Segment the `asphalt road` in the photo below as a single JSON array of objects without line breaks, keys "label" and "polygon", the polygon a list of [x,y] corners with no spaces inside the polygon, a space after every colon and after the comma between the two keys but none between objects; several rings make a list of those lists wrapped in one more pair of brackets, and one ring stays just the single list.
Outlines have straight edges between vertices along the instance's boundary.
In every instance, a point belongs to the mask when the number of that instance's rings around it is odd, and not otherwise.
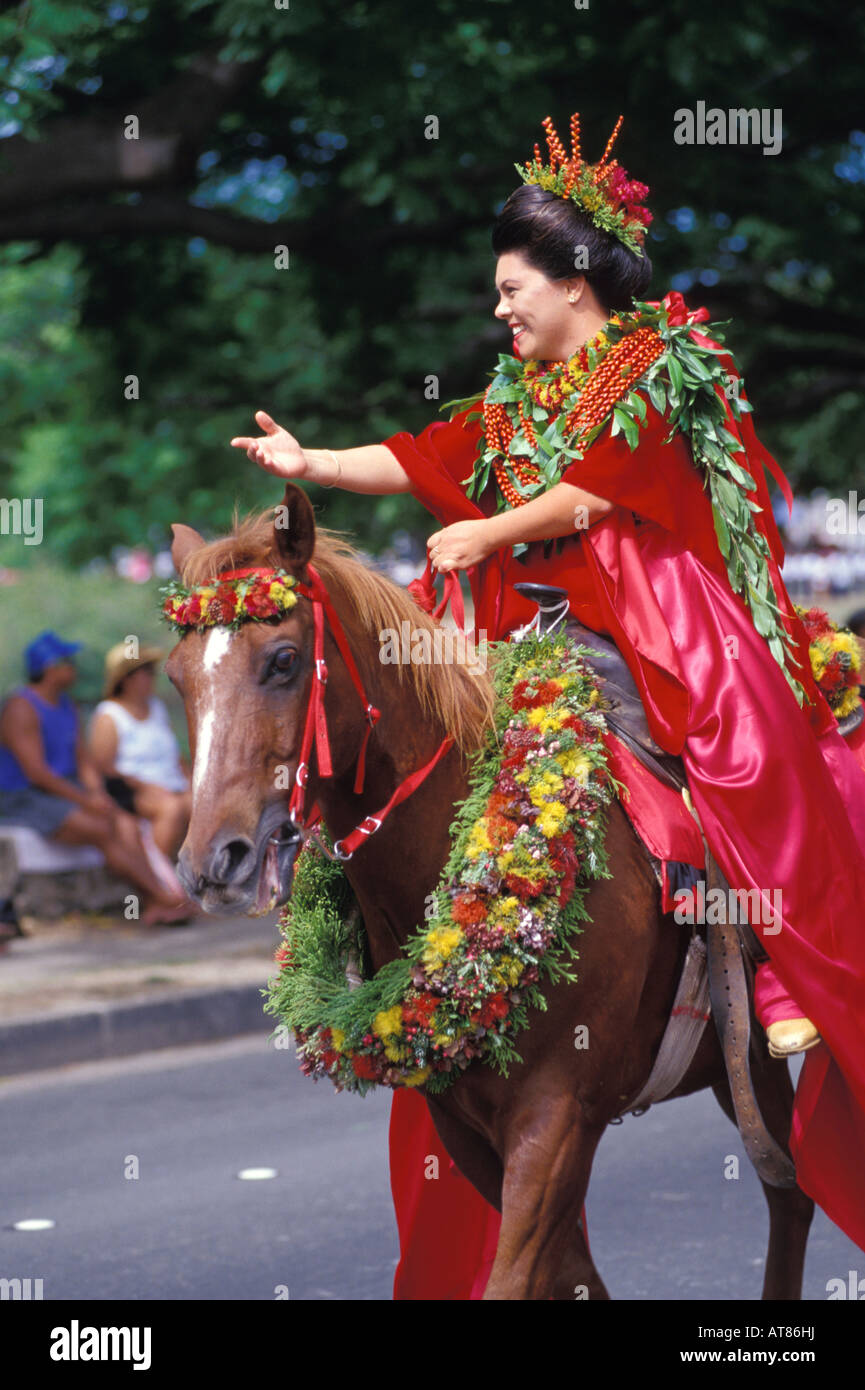
[{"label": "asphalt road", "polygon": [[[292,1300],[389,1299],[398,1246],[387,1175],[388,1094],[349,1097],[301,1077],[292,1054],[270,1048],[263,1037],[79,1066],[0,1084],[0,1277],[42,1278],[44,1299],[273,1300],[280,1285]],[[734,1130],[708,1093],[660,1106],[609,1130],[597,1155],[587,1210],[593,1255],[614,1299],[683,1301],[758,1299],[768,1226],[762,1193]],[[827,1280],[865,1267],[865,1256],[818,1211],[809,1244],[805,1297],[825,1301]],[[16,1232],[13,1222],[32,1217],[52,1219],[56,1226],[39,1232]],[[242,1168],[276,1168],[275,1179],[239,1181]],[[739,1157],[739,1179],[724,1178],[730,1155]],[[134,1157],[139,1178],[124,1177]]]}]

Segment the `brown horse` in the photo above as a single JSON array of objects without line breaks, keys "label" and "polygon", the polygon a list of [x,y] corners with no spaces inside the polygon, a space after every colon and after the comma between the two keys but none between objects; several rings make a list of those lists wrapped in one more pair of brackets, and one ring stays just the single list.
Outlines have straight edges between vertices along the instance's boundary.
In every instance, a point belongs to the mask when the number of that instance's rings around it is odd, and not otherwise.
[{"label": "brown horse", "polygon": [[[460,1169],[503,1218],[487,1299],[561,1299],[609,1297],[588,1251],[580,1220],[596,1145],[623,1103],[645,1084],[669,1017],[686,949],[686,935],[661,913],[658,885],[623,809],[611,804],[605,838],[612,879],[593,882],[586,904],[593,920],[580,939],[579,981],[547,987],[548,1011],[535,1013],[518,1043],[523,1060],[505,1080],[493,1068],[475,1061],[447,1092],[428,1101],[441,1140]],[[362,795],[353,793],[354,770],[367,726],[364,711],[328,625],[324,646],[328,672],[325,708],[333,758],[333,776],[321,779],[313,758],[306,806],[318,803],[331,835],[341,837],[386,802],[402,779],[429,760],[448,731],[456,742],[418,788],[344,866],[363,913],[374,969],[397,956],[405,939],[423,919],[425,897],[434,888],[448,853],[453,807],[467,792],[466,758],[482,739],[492,713],[491,682],[459,664],[380,664],[381,630],[436,628],[405,591],[363,566],[344,540],[317,529],[306,494],[289,483],[279,526],[267,512],[210,545],[187,526],[175,526],[174,561],[186,584],[200,583],[227,569],[252,565],[281,566],[303,580],[312,559],[348,638],[366,692],[383,714],[368,744],[366,781]],[[185,702],[194,761],[194,808],[178,866],[185,885],[208,911],[258,912],[289,895],[299,835],[287,818],[287,790],[294,777],[314,668],[312,604],[303,598],[281,621],[186,633],[165,667]],[[813,1203],[800,1189],[764,1187],[771,1219],[763,1298],[798,1299]],[[786,1066],[769,1060],[764,1045],[754,1043],[752,1061],[755,1089],[768,1128],[784,1148],[790,1128],[792,1089]],[[717,1036],[707,1028],[677,1096],[710,1086],[731,1120],[733,1109]],[[576,1026],[587,1025],[590,1047],[574,1047]]]}]

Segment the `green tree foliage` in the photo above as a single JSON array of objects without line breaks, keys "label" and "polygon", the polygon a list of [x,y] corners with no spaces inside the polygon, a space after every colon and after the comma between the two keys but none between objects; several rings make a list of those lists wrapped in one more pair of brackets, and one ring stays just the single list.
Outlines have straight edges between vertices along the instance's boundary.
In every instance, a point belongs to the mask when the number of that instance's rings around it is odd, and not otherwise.
[{"label": "green tree foliage", "polygon": [[[427,6],[396,0],[222,0],[103,5],[31,0],[0,11],[0,372],[4,417],[0,446],[0,495],[44,496],[47,543],[53,555],[78,562],[121,542],[162,538],[171,519],[222,530],[233,510],[278,501],[278,488],[228,445],[230,436],[252,430],[252,411],[264,407],[309,446],[348,446],[423,427],[438,411],[424,384],[437,376],[441,401],[478,390],[508,338],[494,321],[489,226],[550,113],[564,135],[571,110],[582,111],[585,154],[596,159],[620,110],[626,119],[617,154],[630,173],[651,185],[653,293],[675,287],[733,324],[727,339],[744,366],[758,428],[796,482],[841,487],[861,476],[857,425],[862,415],[865,361],[858,290],[862,281],[865,160],[860,74],[865,18],[855,7],[780,0],[707,7],[683,0],[572,4],[567,0],[432,0]],[[726,109],[758,106],[783,112],[783,149],[773,157],[752,146],[675,144],[674,113],[699,101]],[[375,549],[399,522],[425,533],[430,522],[410,498],[362,499],[317,491],[327,523],[349,528]],[[288,269],[274,267],[277,246],[288,247]],[[130,115],[138,119],[138,140],[123,138]],[[123,394],[129,377],[138,379],[138,400]]]}]

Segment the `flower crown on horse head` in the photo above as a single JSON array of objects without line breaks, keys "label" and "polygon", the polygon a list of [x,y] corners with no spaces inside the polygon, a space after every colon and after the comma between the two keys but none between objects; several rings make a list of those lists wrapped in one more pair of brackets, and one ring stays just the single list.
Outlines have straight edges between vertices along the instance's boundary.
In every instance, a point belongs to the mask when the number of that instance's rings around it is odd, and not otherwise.
[{"label": "flower crown on horse head", "polygon": [[617,160],[607,161],[623,122],[621,114],[597,165],[585,164],[581,155],[579,113],[574,113],[570,120],[571,156],[567,154],[549,116],[543,120],[550,158],[549,164],[543,165],[539,145],[535,144],[533,162],[515,166],[524,183],[537,185],[575,203],[590,219],[597,228],[614,236],[631,251],[641,257],[646,228],[652,220],[652,215],[641,201],[650,193],[647,185],[630,179]]}]

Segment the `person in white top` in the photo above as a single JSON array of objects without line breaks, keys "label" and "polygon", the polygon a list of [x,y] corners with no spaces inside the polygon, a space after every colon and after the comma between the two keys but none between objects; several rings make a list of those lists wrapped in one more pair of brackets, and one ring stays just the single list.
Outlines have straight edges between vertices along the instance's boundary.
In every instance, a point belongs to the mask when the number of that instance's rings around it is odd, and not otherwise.
[{"label": "person in white top", "polygon": [[136,658],[127,657],[124,642],[109,650],[105,664],[105,697],[94,711],[89,732],[90,752],[106,781],[107,789],[123,807],[150,822],[156,846],[173,860],[186,834],[191,806],[189,780],[165,705],[153,694],[156,662],[164,655],[160,649],[142,646]]}]

